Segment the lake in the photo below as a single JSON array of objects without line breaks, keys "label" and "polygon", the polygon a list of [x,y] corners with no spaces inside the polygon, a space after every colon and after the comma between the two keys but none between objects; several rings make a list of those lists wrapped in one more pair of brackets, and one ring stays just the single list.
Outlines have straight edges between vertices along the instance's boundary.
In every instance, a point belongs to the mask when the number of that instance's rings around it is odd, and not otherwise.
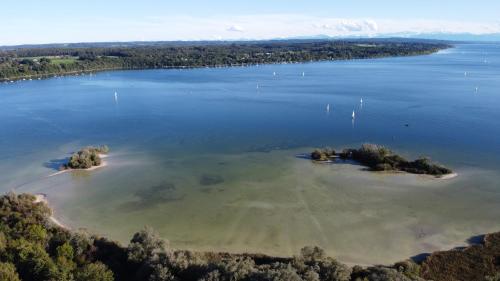
[{"label": "lake", "polygon": [[[0,191],[45,192],[58,220],[74,229],[81,228],[126,243],[136,231],[147,225],[155,228],[174,248],[239,252],[258,252],[280,256],[298,254],[300,247],[316,244],[343,262],[366,264],[392,263],[422,253],[465,245],[472,236],[500,230],[500,167],[500,44],[464,44],[428,56],[244,67],[103,72],[89,75],[0,84]],[[296,156],[318,147],[330,146],[336,149],[359,146],[366,142],[382,144],[409,158],[424,155],[455,170],[459,176],[449,181],[415,175],[373,173],[351,164],[319,165]],[[107,144],[111,150],[106,166],[90,172],[82,171],[51,176],[64,159],[83,146]]]}]

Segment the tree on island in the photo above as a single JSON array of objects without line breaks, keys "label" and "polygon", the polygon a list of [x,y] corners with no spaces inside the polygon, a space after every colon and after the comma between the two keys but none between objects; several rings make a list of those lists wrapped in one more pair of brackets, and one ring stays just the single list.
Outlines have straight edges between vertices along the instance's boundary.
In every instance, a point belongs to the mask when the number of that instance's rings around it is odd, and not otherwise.
[{"label": "tree on island", "polygon": [[100,166],[102,162],[100,155],[102,154],[106,154],[109,152],[109,148],[106,145],[98,147],[91,147],[93,146],[86,147],[75,153],[71,156],[67,164],[63,165],[63,169],[88,169],[94,166]]},{"label": "tree on island", "polygon": [[354,160],[374,171],[402,171],[415,174],[425,174],[437,176],[441,176],[454,173],[452,170],[436,163],[432,162],[429,158],[423,157],[413,161],[409,161],[384,146],[373,144],[364,144],[358,149],[345,149],[341,152],[337,154],[333,149],[317,149],[311,153],[311,158],[316,161],[325,162],[338,157],[344,160]]}]

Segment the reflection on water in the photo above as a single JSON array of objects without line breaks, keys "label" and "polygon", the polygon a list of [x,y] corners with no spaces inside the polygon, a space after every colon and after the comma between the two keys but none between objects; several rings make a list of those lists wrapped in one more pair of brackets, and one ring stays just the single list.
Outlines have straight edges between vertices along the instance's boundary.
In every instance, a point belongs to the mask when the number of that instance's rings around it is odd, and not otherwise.
[{"label": "reflection on water", "polygon": [[[126,243],[133,233],[145,225],[153,226],[176,247],[200,250],[246,251],[282,255],[296,254],[303,245],[318,245],[343,261],[361,263],[389,263],[425,252],[458,246],[471,236],[499,229],[500,200],[498,158],[500,151],[500,101],[497,91],[500,87],[500,47],[496,45],[462,45],[447,52],[421,57],[217,69],[122,71],[85,76],[0,85],[0,177],[2,191],[13,190],[46,193],[59,219],[72,227],[83,227]],[[460,176],[449,181],[414,175],[371,173],[356,165],[317,165],[299,155],[310,152],[315,147],[330,146],[335,149],[357,146],[364,142],[385,144],[410,159],[425,154],[457,171]],[[70,172],[47,178],[67,155],[84,145],[107,144],[112,150],[106,167],[92,171]],[[482,63],[485,48],[491,56],[486,64]],[[477,84],[481,90],[476,94],[472,90]],[[327,103],[331,109],[325,113]]]}]

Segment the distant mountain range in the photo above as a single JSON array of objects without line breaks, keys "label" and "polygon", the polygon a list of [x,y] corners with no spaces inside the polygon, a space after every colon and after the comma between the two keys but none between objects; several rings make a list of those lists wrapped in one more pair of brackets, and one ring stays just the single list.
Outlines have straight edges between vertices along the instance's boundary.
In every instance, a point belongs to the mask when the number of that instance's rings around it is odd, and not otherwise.
[{"label": "distant mountain range", "polygon": [[100,47],[104,48],[115,47],[129,47],[152,46],[166,46],[211,45],[232,44],[238,42],[253,43],[269,41],[282,41],[286,40],[293,41],[328,40],[372,40],[407,41],[412,40],[423,41],[421,40],[464,42],[500,42],[500,33],[483,34],[461,33],[417,33],[406,32],[402,33],[380,34],[368,36],[367,34],[356,36],[352,35],[348,36],[332,36],[321,34],[313,36],[302,36],[277,38],[266,40],[247,39],[243,38],[235,40],[211,40],[189,41],[141,41],[119,42],[92,42],[70,43],[36,44],[28,44],[12,46],[0,46],[0,50],[5,50],[23,48],[62,48],[66,47],[71,48]]},{"label": "distant mountain range", "polygon": [[370,36],[364,35],[344,37],[340,36],[331,36],[322,34],[314,36],[302,36],[290,38],[287,39],[344,39],[365,38],[385,38],[392,39],[396,38],[401,39],[424,39],[445,41],[468,42],[500,42],[500,33],[481,34],[463,33],[443,33],[439,32],[433,33],[421,33],[404,32],[400,33],[378,34]]},{"label": "distant mountain range", "polygon": [[[463,33],[442,33],[407,33],[391,34],[392,37],[410,38],[423,39],[428,39],[443,40],[451,41],[474,42],[500,42],[500,33],[481,34]],[[387,37],[387,35],[383,35],[382,37]]]}]

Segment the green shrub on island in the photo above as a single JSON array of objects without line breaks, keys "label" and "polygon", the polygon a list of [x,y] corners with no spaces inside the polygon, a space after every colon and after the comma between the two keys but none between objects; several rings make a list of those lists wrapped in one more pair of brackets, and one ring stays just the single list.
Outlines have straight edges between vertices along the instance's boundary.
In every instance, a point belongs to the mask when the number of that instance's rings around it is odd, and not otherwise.
[{"label": "green shrub on island", "polygon": [[35,203],[35,196],[28,194],[19,194],[10,193],[0,197],[0,281],[36,281],[40,280],[83,281],[219,281],[416,281],[434,280],[447,281],[476,281],[495,280],[500,271],[497,262],[500,255],[500,233],[489,234],[485,236],[483,244],[472,246],[460,251],[454,250],[437,252],[431,255],[420,264],[408,260],[388,266],[349,267],[328,256],[320,247],[306,247],[301,250],[299,255],[294,257],[275,257],[253,254],[236,254],[209,252],[205,253],[170,249],[166,240],[161,239],[157,233],[150,228],[137,232],[126,247],[102,237],[68,230],[53,224],[50,219],[51,211],[44,202]]},{"label": "green shrub on island", "polygon": [[340,153],[336,154],[332,149],[315,150],[311,155],[311,159],[318,161],[329,161],[336,157],[346,160],[353,160],[369,168],[374,171],[402,171],[415,174],[426,174],[436,176],[441,176],[454,173],[453,171],[443,166],[433,162],[428,158],[420,158],[413,161],[409,161],[399,155],[396,154],[386,147],[374,144],[364,144],[358,149],[345,149]]},{"label": "green shrub on island", "polygon": [[106,145],[98,147],[86,147],[77,152],[72,155],[67,163],[63,167],[63,169],[88,169],[94,166],[100,166],[102,162],[100,154],[106,154],[109,152],[109,148]]},{"label": "green shrub on island", "polygon": [[311,158],[316,161],[328,161],[332,159],[336,154],[334,150],[327,148],[323,149],[318,149],[314,150],[311,154]]}]

